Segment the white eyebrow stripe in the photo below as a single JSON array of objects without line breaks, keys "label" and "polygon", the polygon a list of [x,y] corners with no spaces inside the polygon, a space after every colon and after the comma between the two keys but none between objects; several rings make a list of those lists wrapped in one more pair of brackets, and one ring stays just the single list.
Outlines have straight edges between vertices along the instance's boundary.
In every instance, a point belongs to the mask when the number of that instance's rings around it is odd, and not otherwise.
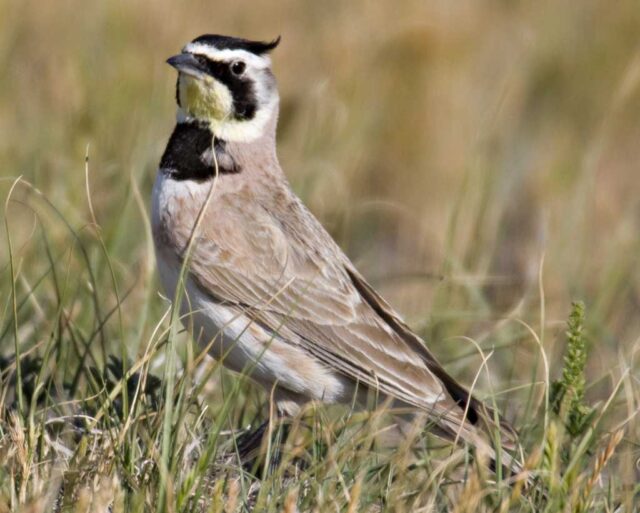
[{"label": "white eyebrow stripe", "polygon": [[248,51],[240,49],[224,49],[220,50],[207,44],[199,43],[189,43],[181,51],[185,52],[204,55],[212,60],[221,61],[226,61],[230,62],[234,60],[240,59],[256,68],[266,68],[270,66],[270,60],[268,56],[259,56]]}]

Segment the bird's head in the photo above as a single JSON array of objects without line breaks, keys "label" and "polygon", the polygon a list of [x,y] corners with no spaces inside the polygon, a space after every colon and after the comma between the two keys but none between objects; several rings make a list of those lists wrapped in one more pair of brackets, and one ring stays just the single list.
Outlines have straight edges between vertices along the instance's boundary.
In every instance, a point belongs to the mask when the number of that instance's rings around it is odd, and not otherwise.
[{"label": "bird's head", "polygon": [[214,134],[221,139],[233,141],[250,141],[262,135],[269,121],[277,114],[278,96],[275,79],[271,71],[271,63],[268,53],[278,45],[280,37],[268,43],[218,35],[203,35],[193,40],[184,47],[181,53],[169,58],[166,62],[178,70],[176,97],[179,109],[179,117],[208,124]]}]

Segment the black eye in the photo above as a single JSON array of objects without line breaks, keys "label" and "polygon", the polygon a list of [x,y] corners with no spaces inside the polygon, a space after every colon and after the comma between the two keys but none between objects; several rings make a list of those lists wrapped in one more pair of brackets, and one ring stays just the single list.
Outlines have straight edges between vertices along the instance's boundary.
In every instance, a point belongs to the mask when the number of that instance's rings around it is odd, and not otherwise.
[{"label": "black eye", "polygon": [[231,65],[231,70],[233,74],[238,76],[240,75],[245,71],[246,65],[243,61],[234,61]]}]

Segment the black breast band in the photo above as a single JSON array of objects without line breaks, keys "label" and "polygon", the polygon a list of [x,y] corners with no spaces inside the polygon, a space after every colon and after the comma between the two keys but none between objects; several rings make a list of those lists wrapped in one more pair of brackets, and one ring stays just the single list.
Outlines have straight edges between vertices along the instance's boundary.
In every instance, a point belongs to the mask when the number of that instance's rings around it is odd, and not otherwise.
[{"label": "black breast band", "polygon": [[170,138],[160,163],[160,168],[165,170],[173,178],[177,180],[183,180],[206,181],[216,175],[216,167],[213,157],[213,152],[215,148],[218,172],[219,175],[240,173],[241,169],[226,151],[226,141],[216,139],[213,145],[213,134],[208,127],[196,122],[184,122],[177,124]]}]

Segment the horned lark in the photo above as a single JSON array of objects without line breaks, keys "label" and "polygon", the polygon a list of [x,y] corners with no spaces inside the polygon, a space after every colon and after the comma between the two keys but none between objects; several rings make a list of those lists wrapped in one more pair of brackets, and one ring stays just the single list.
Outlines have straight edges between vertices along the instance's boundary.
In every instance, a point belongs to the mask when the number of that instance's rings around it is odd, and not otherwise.
[{"label": "horned lark", "polygon": [[162,157],[153,190],[152,225],[160,277],[168,296],[174,297],[185,258],[188,266],[181,303],[183,318],[201,344],[210,344],[210,353],[234,371],[250,371],[251,378],[272,392],[280,414],[294,415],[304,403],[314,400],[330,403],[351,403],[357,390],[371,390],[430,416],[440,435],[487,447],[487,428],[501,434],[503,446],[511,435],[505,424],[492,424],[497,415],[448,375],[423,342],[367,282],[290,187],[276,157],[276,128],[279,99],[269,55],[280,41],[260,42],[218,35],[202,35],[166,61],[177,70],[177,123]]}]

